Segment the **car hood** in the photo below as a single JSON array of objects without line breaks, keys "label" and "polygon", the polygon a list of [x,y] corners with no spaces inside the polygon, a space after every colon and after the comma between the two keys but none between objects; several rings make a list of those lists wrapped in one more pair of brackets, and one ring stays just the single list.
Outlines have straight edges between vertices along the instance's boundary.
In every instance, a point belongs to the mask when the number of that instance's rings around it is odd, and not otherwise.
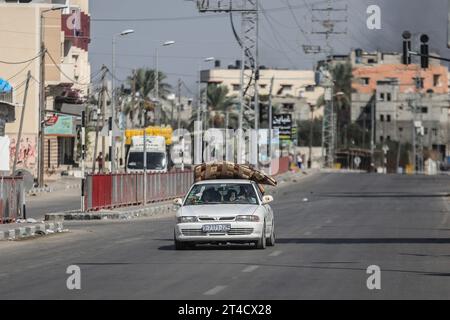
[{"label": "car hood", "polygon": [[218,205],[206,205],[184,206],[181,209],[181,215],[186,216],[227,216],[246,215],[250,215],[254,214],[259,205],[252,204],[222,204]]}]

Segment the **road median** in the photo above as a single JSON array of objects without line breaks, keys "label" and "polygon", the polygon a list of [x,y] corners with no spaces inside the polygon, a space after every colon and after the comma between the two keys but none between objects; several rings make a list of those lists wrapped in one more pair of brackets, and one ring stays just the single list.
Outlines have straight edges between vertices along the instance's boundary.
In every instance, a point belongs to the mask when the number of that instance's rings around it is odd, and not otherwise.
[{"label": "road median", "polygon": [[16,223],[10,224],[0,225],[0,241],[15,240],[23,239],[52,234],[65,232],[62,221],[55,221],[53,222],[21,223]]}]

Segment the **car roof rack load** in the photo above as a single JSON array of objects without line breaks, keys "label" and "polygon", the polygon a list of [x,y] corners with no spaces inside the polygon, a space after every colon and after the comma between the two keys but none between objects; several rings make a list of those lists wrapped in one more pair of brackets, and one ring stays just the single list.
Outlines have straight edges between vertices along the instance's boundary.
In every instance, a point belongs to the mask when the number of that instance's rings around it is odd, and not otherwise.
[{"label": "car roof rack load", "polygon": [[276,186],[277,182],[274,178],[268,175],[261,171],[255,169],[251,167],[251,166],[224,161],[220,161],[218,162],[204,163],[194,167],[194,178],[195,182],[207,180],[224,179],[243,179],[255,181],[256,183],[265,185]]}]

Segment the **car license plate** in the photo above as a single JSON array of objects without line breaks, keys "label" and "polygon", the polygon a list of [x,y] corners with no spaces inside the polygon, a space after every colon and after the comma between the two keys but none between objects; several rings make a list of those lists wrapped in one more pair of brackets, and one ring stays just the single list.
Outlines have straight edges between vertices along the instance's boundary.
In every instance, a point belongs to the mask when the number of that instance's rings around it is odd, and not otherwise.
[{"label": "car license plate", "polygon": [[231,229],[231,225],[229,224],[211,224],[209,225],[203,225],[202,230],[205,233],[222,233],[227,232]]}]

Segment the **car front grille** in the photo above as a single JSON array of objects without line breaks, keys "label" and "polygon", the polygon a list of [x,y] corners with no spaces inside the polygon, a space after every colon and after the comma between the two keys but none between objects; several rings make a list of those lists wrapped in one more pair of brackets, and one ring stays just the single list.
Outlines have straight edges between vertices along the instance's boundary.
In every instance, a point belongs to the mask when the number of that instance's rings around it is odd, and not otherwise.
[{"label": "car front grille", "polygon": [[224,221],[234,221],[235,219],[235,217],[233,216],[230,216],[226,217],[221,217],[217,220],[213,217],[198,217],[199,221],[204,222]]},{"label": "car front grille", "polygon": [[[233,236],[242,235],[249,235],[253,233],[254,229],[252,228],[231,228],[227,233],[227,235],[235,235]],[[207,233],[205,233],[200,229],[181,229],[182,234],[185,236],[207,236]]]}]

